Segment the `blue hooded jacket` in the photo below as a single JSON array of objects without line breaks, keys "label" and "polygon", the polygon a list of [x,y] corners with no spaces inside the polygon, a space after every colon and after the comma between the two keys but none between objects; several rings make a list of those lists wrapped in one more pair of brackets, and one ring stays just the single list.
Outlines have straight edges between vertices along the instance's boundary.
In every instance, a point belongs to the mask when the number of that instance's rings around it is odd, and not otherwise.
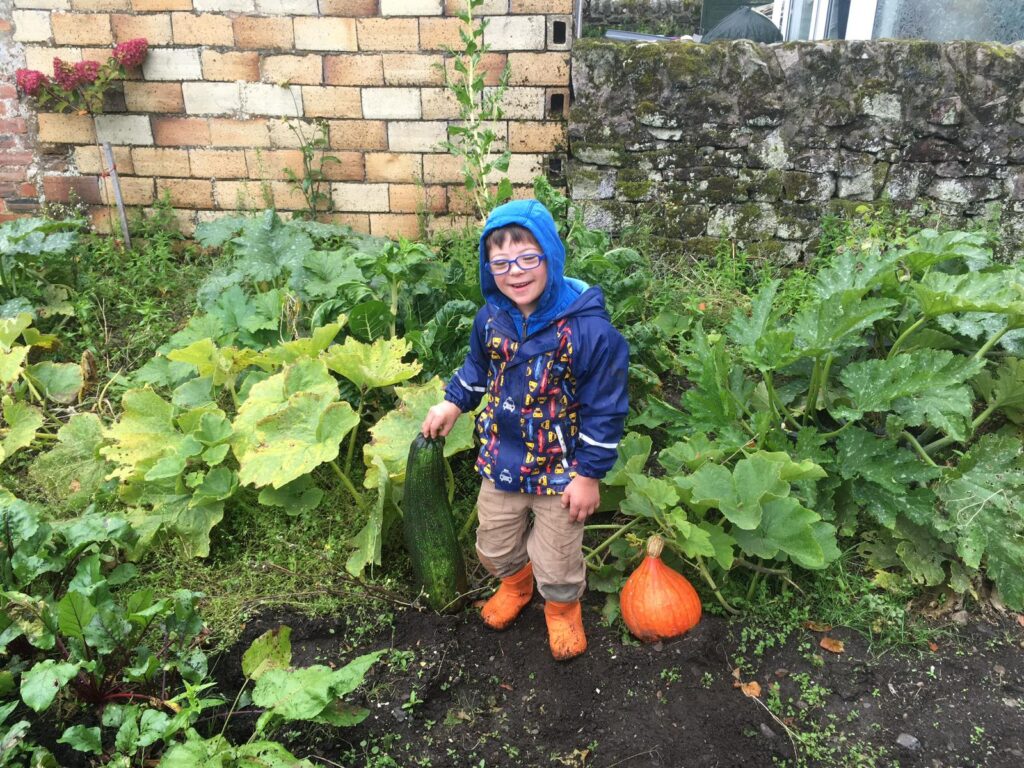
[{"label": "blue hooded jacket", "polygon": [[[476,466],[481,475],[494,481],[499,490],[547,495],[560,494],[576,474],[600,479],[614,466],[628,408],[628,346],[619,332],[611,325],[601,289],[564,275],[565,250],[550,212],[537,200],[519,200],[497,207],[488,218],[480,239],[480,280],[486,304],[475,316],[468,356],[446,387],[446,399],[465,411],[475,410],[486,393],[487,400],[475,423],[481,447]],[[546,259],[548,278],[535,311],[526,319],[512,300],[502,293],[486,266],[488,258],[485,242],[491,232],[514,223],[531,231]]]}]

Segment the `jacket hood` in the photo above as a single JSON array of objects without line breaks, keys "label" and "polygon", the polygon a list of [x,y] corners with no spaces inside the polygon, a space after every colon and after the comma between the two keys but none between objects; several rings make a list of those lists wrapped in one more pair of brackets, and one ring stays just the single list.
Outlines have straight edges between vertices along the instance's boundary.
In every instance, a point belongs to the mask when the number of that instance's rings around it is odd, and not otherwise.
[{"label": "jacket hood", "polygon": [[536,240],[546,258],[548,276],[545,289],[539,300],[537,309],[529,318],[529,328],[536,328],[562,314],[587,287],[582,281],[564,278],[566,253],[552,215],[544,205],[536,200],[515,200],[496,207],[488,217],[481,234],[479,248],[479,263],[480,282],[484,298],[490,303],[507,311],[518,320],[521,316],[513,301],[499,291],[493,276],[487,269],[486,237],[494,230],[512,224],[517,224],[529,230]]}]

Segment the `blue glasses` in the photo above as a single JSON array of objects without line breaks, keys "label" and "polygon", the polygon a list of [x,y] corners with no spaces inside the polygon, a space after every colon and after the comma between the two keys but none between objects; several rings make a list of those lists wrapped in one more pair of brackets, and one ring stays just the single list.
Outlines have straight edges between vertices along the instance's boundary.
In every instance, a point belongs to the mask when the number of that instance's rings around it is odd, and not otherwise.
[{"label": "blue glasses", "polygon": [[512,259],[497,259],[493,261],[489,261],[486,266],[489,272],[493,275],[503,275],[510,271],[512,264],[516,264],[521,270],[528,271],[537,268],[546,257],[544,254],[534,253],[523,253]]}]

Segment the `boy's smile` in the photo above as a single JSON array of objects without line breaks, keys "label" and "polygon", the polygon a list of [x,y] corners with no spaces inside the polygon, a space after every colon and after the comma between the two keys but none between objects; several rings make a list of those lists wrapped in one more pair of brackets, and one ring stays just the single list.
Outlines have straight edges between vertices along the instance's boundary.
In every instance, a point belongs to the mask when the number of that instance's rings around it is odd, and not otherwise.
[{"label": "boy's smile", "polygon": [[[524,270],[517,263],[512,263],[508,272],[492,276],[500,292],[513,301],[526,318],[536,310],[547,284],[548,272],[546,261],[542,260],[538,266],[529,270]],[[511,260],[523,255],[540,253],[539,245],[534,242],[511,243],[507,241],[503,246],[492,248],[488,261]]]}]

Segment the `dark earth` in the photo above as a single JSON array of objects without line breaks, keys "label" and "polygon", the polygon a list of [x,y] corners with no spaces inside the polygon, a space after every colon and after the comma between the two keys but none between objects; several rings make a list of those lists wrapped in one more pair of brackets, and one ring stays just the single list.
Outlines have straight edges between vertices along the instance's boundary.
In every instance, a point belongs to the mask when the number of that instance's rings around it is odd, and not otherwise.
[{"label": "dark earth", "polygon": [[[291,724],[276,735],[298,755],[321,765],[380,768],[390,766],[638,768],[642,766],[889,766],[943,768],[955,766],[1020,767],[1024,761],[1024,618],[1011,613],[974,619],[925,647],[874,652],[864,637],[838,626],[826,632],[800,627],[784,638],[769,631],[743,632],[743,624],[707,614],[696,628],[679,640],[643,646],[601,623],[602,594],[590,593],[584,600],[589,649],[585,656],[568,663],[555,663],[547,650],[542,603],[536,597],[509,631],[497,634],[483,627],[472,607],[453,617],[409,610],[383,610],[379,625],[350,630],[335,621],[267,613],[250,621],[240,642],[220,659],[214,672],[224,693],[241,684],[240,657],[250,641],[283,623],[292,627],[293,665],[344,664],[357,654],[384,647],[412,653],[381,658],[352,702],[368,707],[372,714],[359,726],[343,730]],[[241,715],[232,724],[236,743],[249,736],[254,716]],[[843,643],[842,653],[828,652],[819,645],[823,636]],[[759,683],[760,697],[747,696],[740,684]]]}]

